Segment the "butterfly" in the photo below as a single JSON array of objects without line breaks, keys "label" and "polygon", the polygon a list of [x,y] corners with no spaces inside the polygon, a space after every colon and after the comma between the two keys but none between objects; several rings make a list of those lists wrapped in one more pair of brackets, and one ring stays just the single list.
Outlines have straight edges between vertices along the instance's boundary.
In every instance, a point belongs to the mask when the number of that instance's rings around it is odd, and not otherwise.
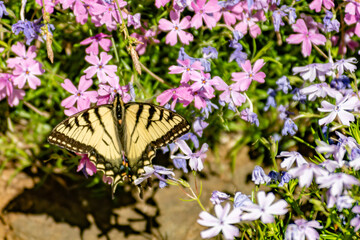
[{"label": "butterfly", "polygon": [[48,142],[76,153],[87,154],[91,162],[95,164],[97,169],[103,172],[106,177],[110,177],[112,181],[111,185],[114,193],[118,184],[127,180],[134,181],[139,176],[145,172],[143,167],[151,165],[157,149],[170,143],[190,130],[190,125],[184,117],[172,111],[162,107],[148,103],[130,102],[125,104],[122,100],[120,95],[116,95],[113,104],[107,104],[93,107],[82,111],[73,115],[59,123],[52,131],[48,138]]}]

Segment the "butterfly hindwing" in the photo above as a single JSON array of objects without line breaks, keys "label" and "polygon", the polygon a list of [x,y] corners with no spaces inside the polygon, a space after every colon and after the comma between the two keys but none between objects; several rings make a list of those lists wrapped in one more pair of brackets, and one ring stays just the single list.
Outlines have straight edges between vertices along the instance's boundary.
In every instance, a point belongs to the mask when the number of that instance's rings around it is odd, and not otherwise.
[{"label": "butterfly hindwing", "polygon": [[151,164],[151,160],[155,155],[156,149],[166,145],[187,132],[190,128],[190,126],[186,120],[180,115],[162,107],[150,104],[142,103],[129,103],[125,105],[124,130],[124,147],[127,158],[132,166],[135,166],[134,172],[140,173],[143,172],[143,166],[149,165]]}]

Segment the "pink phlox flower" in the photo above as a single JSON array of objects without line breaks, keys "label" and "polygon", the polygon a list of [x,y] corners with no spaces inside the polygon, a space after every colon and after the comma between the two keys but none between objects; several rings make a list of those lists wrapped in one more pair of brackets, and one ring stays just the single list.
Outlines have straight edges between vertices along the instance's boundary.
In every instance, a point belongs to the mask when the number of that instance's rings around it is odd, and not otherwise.
[{"label": "pink phlox flower", "polygon": [[68,79],[65,79],[63,83],[61,85],[64,89],[73,94],[65,99],[61,102],[61,106],[65,107],[66,108],[71,108],[77,101],[77,105],[82,109],[86,109],[90,107],[90,102],[94,103],[97,101],[97,97],[98,95],[96,91],[90,91],[86,92],[86,90],[92,86],[93,82],[90,78],[88,81],[85,77],[86,76],[81,76],[78,87],[77,89],[72,82]]},{"label": "pink phlox flower", "polygon": [[298,239],[305,239],[305,235],[307,240],[315,240],[320,238],[319,233],[314,229],[321,229],[323,228],[318,221],[314,220],[310,221],[308,221],[304,219],[298,219],[294,221],[295,223],[298,227],[300,235]]},{"label": "pink phlox flower", "polygon": [[249,29],[249,32],[251,37],[254,38],[261,34],[261,30],[259,26],[258,27],[257,22],[266,20],[266,18],[263,11],[261,10],[259,11],[258,11],[254,14],[252,14],[247,11],[244,12],[242,18],[242,20],[235,26],[235,30],[239,31],[240,32],[245,36]]},{"label": "pink phlox flower", "polygon": [[[44,0],[45,5],[45,9],[47,13],[52,14],[54,10],[54,7],[62,1],[59,0]],[[36,3],[40,5],[42,8],[43,4],[43,0],[36,0]]]},{"label": "pink phlox flower", "polygon": [[[354,30],[354,32],[359,38],[360,34],[360,13],[356,11],[354,14],[346,13],[345,16],[344,20],[347,25],[351,25],[356,23]],[[349,2],[349,4],[347,6],[351,4]],[[356,9],[358,8],[353,8]]]},{"label": "pink phlox flower", "polygon": [[5,73],[0,73],[0,100],[4,99],[7,95],[8,104],[12,107],[15,106],[19,104],[20,100],[22,100],[25,95],[25,91],[18,89],[14,88],[13,77],[13,75]]},{"label": "pink phlox flower", "polygon": [[127,21],[127,25],[128,27],[130,26],[134,26],[134,29],[137,29],[141,27],[141,14],[139,13],[137,13],[133,15],[128,15]]},{"label": "pink phlox flower", "polygon": [[99,44],[107,53],[112,45],[112,44],[110,39],[106,39],[111,36],[103,33],[100,33],[86,39],[81,42],[80,41],[80,45],[87,45],[91,43],[92,44],[88,47],[87,47],[85,51],[87,54],[91,54],[98,55],[99,51]]},{"label": "pink phlox flower", "polygon": [[17,44],[12,45],[11,50],[19,57],[11,58],[10,58],[6,61],[9,68],[14,68],[16,64],[22,64],[25,60],[30,59],[34,60],[34,59],[36,56],[36,47],[34,46],[30,46],[26,52],[26,48],[24,44],[20,42],[15,43]]},{"label": "pink phlox flower", "polygon": [[209,97],[209,98],[213,98],[211,97],[214,96],[215,89],[212,87],[219,84],[219,79],[221,78],[217,77],[217,76],[212,79],[210,73],[204,73],[202,70],[201,72],[201,76],[199,77],[195,77],[193,78],[194,82],[190,87],[193,92],[201,90],[204,90]]},{"label": "pink phlox flower", "polygon": [[216,26],[216,21],[214,17],[213,18],[213,14],[219,11],[220,11],[221,7],[222,6],[218,5],[218,0],[209,0],[206,4],[206,0],[196,0],[191,3],[192,8],[194,9],[195,13],[191,21],[191,27],[195,27],[197,29],[203,25],[203,20],[208,28],[211,29]]},{"label": "pink phlox flower", "polygon": [[300,94],[304,95],[308,95],[308,99],[309,101],[313,101],[318,97],[324,98],[327,96],[333,97],[333,98],[337,99],[342,98],[342,94],[338,91],[337,90],[332,88],[326,83],[321,83],[319,84],[313,84],[300,90]]},{"label": "pink phlox flower", "polygon": [[346,71],[353,73],[357,68],[357,66],[355,64],[358,62],[356,58],[355,57],[351,57],[353,58],[343,59],[339,60],[335,62],[333,67],[336,69],[337,69],[339,75],[341,75]]},{"label": "pink phlox flower", "polygon": [[329,172],[321,167],[317,165],[312,163],[307,163],[309,164],[303,164],[295,168],[290,169],[288,172],[291,176],[295,178],[295,177],[299,178],[299,186],[301,187],[305,187],[303,186],[309,187],[311,184],[314,177],[314,176],[317,178],[321,176],[325,176],[329,174]]},{"label": "pink phlox flower", "polygon": [[349,0],[347,1],[348,3],[345,8],[345,13],[346,13],[351,15],[360,14],[360,3],[356,0]]},{"label": "pink phlox flower", "polygon": [[[92,4],[90,9],[90,13],[94,16],[97,16],[94,18],[92,18],[92,20],[95,24],[97,26],[96,22],[97,22],[101,25],[105,24],[108,30],[110,31],[115,30],[117,26],[116,25],[117,23],[121,23],[121,20],[118,8],[116,3],[114,1],[109,4],[110,3],[103,2],[102,4],[96,3]],[[122,8],[127,5],[127,2],[123,1],[124,0],[119,0],[119,7]],[[126,13],[122,11],[122,15],[124,19],[128,18]]]},{"label": "pink phlox flower", "polygon": [[169,0],[155,0],[155,6],[158,8],[163,7],[169,2],[171,1]]},{"label": "pink phlox flower", "polygon": [[203,168],[203,162],[206,157],[206,153],[208,149],[208,144],[204,143],[199,151],[193,153],[185,141],[177,141],[176,143],[185,155],[178,154],[178,155],[173,156],[172,154],[171,159],[177,158],[175,159],[188,159],[190,168],[195,171],[201,171]]},{"label": "pink phlox flower", "polygon": [[342,194],[344,188],[345,189],[350,189],[355,185],[359,186],[360,185],[360,181],[356,178],[353,176],[343,173],[331,173],[331,174],[324,176],[320,176],[316,178],[316,183],[319,184],[319,188],[329,188],[330,190],[330,194],[333,196],[338,196]]},{"label": "pink phlox flower", "polygon": [[67,116],[71,116],[77,113],[89,108],[90,106],[90,100],[87,99],[85,104],[81,105],[83,106],[78,105],[76,106],[77,107],[73,106],[64,110],[64,114]]},{"label": "pink phlox flower", "polygon": [[96,0],[87,0],[86,2],[82,0],[62,0],[62,3],[63,9],[71,8],[73,11],[77,22],[83,25],[84,24],[88,21],[88,19],[90,12],[91,6],[97,2]]},{"label": "pink phlox flower", "polygon": [[227,85],[222,79],[215,87],[218,91],[223,91],[219,96],[219,100],[221,105],[223,105],[227,102],[229,104],[229,108],[235,111],[236,106],[240,106],[246,101],[246,97],[242,94],[240,93],[240,89],[238,85],[236,84]]},{"label": "pink phlox flower", "polygon": [[32,59],[28,59],[23,61],[21,65],[19,64],[15,65],[15,69],[13,70],[14,80],[14,84],[18,86],[20,89],[23,88],[26,82],[27,81],[30,88],[35,89],[39,86],[40,86],[41,82],[37,75],[41,75],[45,72],[42,68],[41,64],[38,62]]},{"label": "pink phlox flower", "polygon": [[302,43],[302,53],[304,57],[306,57],[310,55],[312,48],[312,44],[317,45],[325,45],[326,39],[322,34],[316,33],[314,29],[313,29],[308,30],[308,28],[305,23],[306,22],[302,19],[298,19],[295,24],[292,25],[293,30],[299,34],[292,34],[285,40],[290,44],[297,44]]},{"label": "pink phlox flower", "polygon": [[187,106],[189,104],[192,102],[193,98],[190,88],[188,85],[183,85],[177,88],[171,89],[166,90],[157,97],[157,102],[159,102],[161,106],[163,106],[169,102],[172,99],[171,108],[173,111],[177,102],[180,102]]},{"label": "pink phlox flower", "polygon": [[83,156],[82,157],[77,168],[77,172],[82,171],[86,177],[94,175],[96,173],[97,169],[94,163],[90,161],[87,154],[77,154],[81,156]]},{"label": "pink phlox flower", "polygon": [[176,66],[174,65],[169,67],[170,72],[168,73],[171,74],[177,74],[182,73],[182,77],[180,83],[187,83],[190,79],[193,80],[201,78],[201,74],[197,71],[203,71],[204,69],[204,67],[202,66],[200,61],[196,61],[191,64],[191,63],[190,59],[182,60],[178,59],[177,62],[182,66]]},{"label": "pink phlox flower", "polygon": [[345,55],[347,51],[347,47],[348,47],[353,51],[355,51],[360,45],[358,41],[353,40],[354,32],[354,30],[356,29],[352,28],[345,32],[342,42],[341,40],[339,44],[338,45],[339,37],[340,36],[333,36],[331,37],[331,41],[333,46],[339,46],[338,54],[341,55]]},{"label": "pink phlox flower", "polygon": [[119,94],[122,98],[123,102],[126,103],[130,101],[132,96],[128,93],[129,89],[129,85],[124,86],[120,86],[119,82],[119,78],[117,76],[113,78],[109,78],[108,83],[110,85],[104,84],[99,84],[99,89],[98,91],[99,99],[97,104],[99,105],[112,103],[117,94]]},{"label": "pink phlox flower", "polygon": [[329,72],[332,67],[333,64],[331,63],[319,64],[321,63],[314,63],[306,66],[299,67],[295,67],[291,70],[294,72],[294,75],[300,73],[300,75],[303,79],[304,80],[308,80],[311,82],[313,82],[317,77],[320,81],[324,82],[326,80],[324,76],[329,75]]},{"label": "pink phlox flower", "polygon": [[200,219],[196,220],[199,224],[211,228],[201,232],[201,238],[211,238],[217,236],[221,231],[225,240],[233,239],[239,235],[239,229],[231,224],[236,224],[240,222],[240,216],[242,212],[239,208],[234,208],[230,213],[230,204],[228,202],[223,209],[220,204],[216,204],[214,208],[216,217],[212,215],[205,211],[201,212],[199,215]]},{"label": "pink phlox flower", "polygon": [[192,99],[194,102],[194,106],[198,109],[202,109],[206,108],[207,104],[207,101],[216,96],[213,94],[209,94],[209,93],[205,91],[206,90],[202,88],[196,91],[192,91],[192,95],[193,99]]},{"label": "pink phlox flower", "polygon": [[242,4],[240,3],[239,3],[235,5],[229,5],[228,2],[224,1],[220,1],[222,2],[218,2],[218,6],[219,4],[221,7],[220,11],[216,12],[213,14],[216,21],[217,22],[219,22],[221,18],[222,17],[223,17],[225,24],[230,26],[236,23],[236,20],[239,15],[243,12]]},{"label": "pink phlox flower", "polygon": [[266,76],[264,72],[259,72],[259,71],[265,64],[264,60],[263,59],[259,59],[255,62],[253,67],[251,67],[251,63],[250,60],[246,60],[245,62],[240,64],[242,69],[245,71],[243,72],[236,72],[232,73],[232,80],[238,82],[235,84],[239,87],[240,91],[246,91],[249,87],[252,81],[254,80],[260,83],[264,83],[265,81],[264,79]]},{"label": "pink phlox flower", "polygon": [[359,106],[359,102],[358,98],[354,96],[352,98],[348,95],[347,95],[341,99],[337,100],[335,105],[332,104],[326,101],[325,100],[321,102],[322,108],[317,109],[321,112],[329,112],[330,114],[323,118],[319,120],[319,125],[329,124],[330,123],[331,123],[337,116],[341,123],[345,125],[350,126],[350,122],[353,122],[355,119],[354,115],[347,111],[352,111],[355,107]]},{"label": "pink phlox flower", "polygon": [[241,221],[252,221],[256,220],[260,218],[263,223],[265,224],[274,222],[275,219],[273,215],[285,215],[288,211],[287,207],[288,205],[286,201],[282,199],[274,203],[273,203],[275,199],[275,195],[271,192],[266,195],[264,191],[258,191],[257,196],[258,204],[250,203],[244,205],[239,208],[245,212],[241,216]]},{"label": "pink phlox flower", "polygon": [[145,30],[145,29],[141,27],[140,30],[142,31],[143,35],[137,33],[133,33],[129,36],[136,38],[140,43],[135,48],[139,55],[143,55],[145,53],[147,45],[150,44],[157,44],[161,42],[157,39],[155,39],[155,37],[157,34],[158,33],[152,30],[153,29]]},{"label": "pink phlox flower", "polygon": [[314,0],[310,3],[309,8],[312,10],[316,9],[315,10],[316,12],[320,12],[323,5],[327,10],[328,8],[328,10],[335,6],[332,0]]},{"label": "pink phlox flower", "polygon": [[104,83],[108,81],[109,78],[113,78],[116,76],[117,66],[115,65],[107,65],[107,64],[112,58],[112,56],[104,52],[100,52],[100,60],[97,55],[90,54],[90,56],[86,56],[85,59],[88,62],[93,65],[84,70],[84,73],[86,73],[86,77],[87,79],[92,78],[96,73],[100,83]]},{"label": "pink phlox flower", "polygon": [[170,21],[166,19],[160,19],[159,24],[159,29],[163,31],[170,31],[166,36],[166,44],[171,44],[169,45],[174,46],[177,42],[177,37],[179,37],[180,41],[184,44],[188,45],[192,40],[193,42],[193,34],[189,33],[182,30],[190,28],[190,21],[191,17],[189,16],[185,16],[180,22],[180,15],[177,13],[173,11],[170,12],[170,17],[171,21]]},{"label": "pink phlox flower", "polygon": [[290,152],[286,151],[282,151],[277,157],[285,157],[283,161],[281,163],[281,167],[287,169],[288,171],[296,160],[296,162],[298,167],[304,164],[307,164],[307,162],[300,153],[299,153],[295,151]]}]

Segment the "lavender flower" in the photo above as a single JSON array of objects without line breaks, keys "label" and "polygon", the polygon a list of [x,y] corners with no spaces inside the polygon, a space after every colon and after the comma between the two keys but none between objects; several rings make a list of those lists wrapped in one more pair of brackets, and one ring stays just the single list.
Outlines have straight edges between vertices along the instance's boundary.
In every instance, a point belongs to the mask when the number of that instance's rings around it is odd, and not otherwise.
[{"label": "lavender flower", "polygon": [[253,112],[251,112],[249,108],[247,108],[241,111],[241,118],[246,121],[252,123],[250,124],[255,124],[258,128],[259,126],[259,122],[257,114]]},{"label": "lavender flower", "polygon": [[291,7],[288,7],[285,5],[280,8],[285,10],[283,11],[286,12],[287,12],[289,17],[289,23],[291,26],[294,22],[295,24],[295,21],[297,17],[295,8]]},{"label": "lavender flower", "polygon": [[200,137],[202,137],[203,131],[209,124],[208,123],[204,121],[204,117],[197,117],[194,122],[193,125],[194,132]]},{"label": "lavender flower", "polygon": [[346,75],[342,75],[337,78],[333,79],[330,84],[330,87],[336,89],[336,90],[340,90],[348,88],[351,88],[350,81],[349,77],[345,76]]},{"label": "lavender flower", "polygon": [[9,15],[7,11],[6,12],[6,8],[3,1],[0,1],[0,20],[3,16],[4,15]]},{"label": "lavender flower", "polygon": [[276,83],[278,85],[278,89],[276,90],[280,91],[281,90],[286,94],[289,92],[287,91],[292,89],[292,88],[290,84],[289,79],[285,76],[283,76],[277,80]]},{"label": "lavender flower", "polygon": [[40,24],[40,19],[32,22],[25,19],[25,21],[20,20],[16,23],[12,25],[12,30],[15,35],[17,35],[21,32],[23,32],[25,36],[27,46],[28,45],[30,45],[33,40],[38,38],[38,34],[41,33],[41,28],[43,25],[44,24]]},{"label": "lavender flower", "polygon": [[275,108],[276,108],[277,105],[276,102],[275,98],[276,94],[275,90],[274,90],[271,88],[269,88],[267,92],[268,96],[267,100],[266,105],[264,108],[264,111],[268,111],[268,110],[270,107],[271,106]]},{"label": "lavender flower", "polygon": [[282,172],[280,182],[278,186],[281,187],[283,187],[285,183],[291,182],[290,181],[293,177],[287,172]]},{"label": "lavender flower", "polygon": [[315,220],[309,221],[308,221],[304,219],[297,219],[299,220],[295,220],[295,223],[298,227],[300,235],[300,239],[304,239],[306,235],[307,240],[308,239],[315,240],[315,239],[319,239],[319,235],[317,231],[313,228],[320,229],[324,228]]},{"label": "lavender flower", "polygon": [[352,212],[356,213],[357,214],[356,217],[355,217],[350,221],[350,225],[354,227],[354,231],[357,232],[360,228],[360,214],[359,216],[360,210],[360,206],[354,206],[352,210]]},{"label": "lavender flower", "polygon": [[230,55],[229,62],[233,61],[234,60],[236,61],[239,66],[241,66],[241,63],[244,63],[247,58],[247,53],[243,52],[242,51],[242,47],[237,47],[239,48],[236,48],[234,52]]},{"label": "lavender flower", "polygon": [[255,166],[255,167],[252,173],[252,181],[257,185],[267,183],[271,180],[271,178],[265,174],[264,170],[259,166]]},{"label": "lavender flower", "polygon": [[257,194],[258,205],[253,203],[251,204],[246,204],[245,206],[241,207],[240,208],[247,213],[243,213],[241,217],[241,220],[250,221],[256,220],[260,218],[263,223],[271,223],[275,220],[273,215],[283,215],[289,211],[286,208],[288,205],[286,201],[282,199],[273,204],[272,204],[275,199],[275,195],[271,192],[266,195],[264,191],[259,191]]},{"label": "lavender flower", "polygon": [[204,47],[202,50],[203,54],[203,58],[207,59],[211,58],[212,59],[217,59],[218,57],[218,53],[216,49],[216,48],[209,46],[208,47]]},{"label": "lavender flower", "polygon": [[211,227],[210,229],[202,231],[200,236],[203,238],[211,238],[217,236],[221,231],[225,239],[234,239],[234,237],[239,236],[239,229],[231,224],[235,224],[240,222],[240,216],[241,212],[240,208],[234,208],[230,213],[230,205],[228,202],[223,209],[220,204],[215,205],[215,211],[216,217],[212,216],[212,215],[205,211],[201,212],[199,215],[200,219],[196,220],[199,224],[207,227]]},{"label": "lavender flower", "polygon": [[314,84],[304,88],[300,90],[300,93],[304,95],[309,95],[308,98],[309,101],[314,101],[318,97],[325,98],[323,97],[329,96],[337,99],[342,97],[342,94],[336,90],[330,87],[329,86],[327,83],[321,83],[319,84]]},{"label": "lavender flower", "polygon": [[343,173],[333,173],[328,175],[318,176],[316,179],[316,183],[319,184],[319,188],[329,188],[332,196],[338,196],[342,194],[343,189],[348,189],[352,188],[353,185],[360,185],[360,183],[358,179],[350,175]]},{"label": "lavender flower", "polygon": [[333,13],[330,11],[326,10],[326,12],[325,16],[323,20],[324,24],[324,28],[325,32],[330,32],[334,31],[339,32],[340,22],[336,19],[332,19],[333,17]]},{"label": "lavender flower", "polygon": [[294,88],[294,90],[290,93],[293,94],[293,95],[292,99],[295,101],[299,101],[300,103],[304,104],[306,100],[306,95],[303,95],[298,88]]},{"label": "lavender flower", "polygon": [[339,212],[340,210],[340,212],[344,209],[350,209],[355,201],[354,199],[347,195],[343,196],[338,196],[336,200],[336,206]]},{"label": "lavender flower", "polygon": [[319,63],[313,63],[315,64],[310,64],[306,66],[300,67],[295,67],[291,70],[293,70],[294,74],[296,74],[300,73],[300,75],[305,81],[308,80],[311,82],[312,82],[317,78],[324,83],[326,74],[328,74],[332,66],[332,63],[321,64]]},{"label": "lavender flower", "polygon": [[252,202],[247,195],[243,194],[240,192],[236,192],[234,198],[234,207],[237,208],[244,206],[248,204],[252,204]]},{"label": "lavender flower", "polygon": [[297,125],[294,123],[292,119],[288,118],[285,120],[284,127],[282,130],[282,135],[285,136],[289,134],[292,136],[295,135],[295,134],[298,129]]},{"label": "lavender flower", "polygon": [[270,183],[271,181],[271,183],[275,183],[279,181],[280,181],[280,173],[277,172],[273,170],[271,170],[268,175],[271,179]]},{"label": "lavender flower", "polygon": [[144,173],[138,178],[134,181],[134,184],[137,185],[141,184],[143,181],[149,178],[153,175],[159,179],[161,181],[166,182],[166,178],[160,175],[165,175],[169,178],[172,178],[172,176],[175,176],[172,169],[168,169],[162,166],[155,165],[151,166],[153,167],[147,166],[144,167],[145,173]]},{"label": "lavender flower", "polygon": [[174,158],[172,159],[173,161],[174,166],[178,169],[182,169],[184,173],[188,173],[187,164],[186,160],[184,159],[178,158]]},{"label": "lavender flower", "polygon": [[309,164],[304,164],[295,168],[290,169],[288,172],[291,176],[300,178],[299,179],[299,186],[301,187],[305,187],[303,186],[309,187],[311,184],[314,177],[315,176],[317,177],[324,176],[328,175],[328,171],[322,168],[317,165],[312,163],[307,163]]},{"label": "lavender flower", "polygon": [[223,192],[217,191],[213,191],[211,196],[210,200],[214,205],[219,204],[227,200],[229,200],[230,197],[231,196]]},{"label": "lavender flower", "polygon": [[360,169],[360,148],[355,148],[351,150],[351,154],[350,157],[351,161],[349,163],[350,167],[353,167],[356,171]]},{"label": "lavender flower", "polygon": [[279,113],[279,118],[283,120],[285,120],[287,117],[287,110],[285,106],[281,105],[279,105],[277,109]]},{"label": "lavender flower", "polygon": [[298,167],[304,164],[307,164],[307,162],[300,153],[293,151],[291,152],[283,151],[276,157],[285,157],[283,161],[280,166],[283,168],[286,168],[288,171],[296,160],[296,162]]},{"label": "lavender flower", "polygon": [[289,224],[286,229],[285,236],[285,240],[303,240],[303,238],[301,238],[300,231],[297,225],[295,224]]},{"label": "lavender flower", "polygon": [[208,146],[205,142],[202,146],[201,150],[197,152],[193,153],[187,144],[183,141],[178,141],[176,143],[182,151],[182,152],[186,154],[187,155],[181,155],[171,156],[171,159],[189,159],[189,165],[191,169],[197,171],[201,171],[203,168],[203,159],[206,158],[206,151],[208,150]]},{"label": "lavender flower", "polygon": [[348,59],[344,59],[338,60],[336,63],[335,62],[333,67],[336,69],[337,69],[339,75],[341,75],[346,71],[353,73],[357,68],[355,64],[357,63],[357,59],[353,57]]},{"label": "lavender flower", "polygon": [[280,32],[279,31],[280,26],[284,26],[284,22],[282,21],[282,17],[286,16],[287,14],[283,11],[281,10],[283,9],[279,9],[279,10],[274,11],[272,16],[273,18],[274,29],[276,32]]}]

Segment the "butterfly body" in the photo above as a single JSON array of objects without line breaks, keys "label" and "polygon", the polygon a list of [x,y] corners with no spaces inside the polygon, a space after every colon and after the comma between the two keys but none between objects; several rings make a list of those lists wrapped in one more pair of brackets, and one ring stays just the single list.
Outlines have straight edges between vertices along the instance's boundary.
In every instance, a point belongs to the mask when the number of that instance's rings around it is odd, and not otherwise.
[{"label": "butterfly body", "polygon": [[120,96],[116,96],[113,104],[109,104],[97,106],[87,109],[67,118],[56,126],[48,137],[48,141],[52,144],[57,145],[73,152],[84,154],[88,154],[89,160],[96,165],[97,169],[103,171],[106,176],[112,178],[112,186],[114,190],[119,183],[128,179],[131,181],[135,180],[140,174],[144,173],[144,166],[151,165],[151,161],[154,157],[157,149],[167,144],[172,142],[177,138],[189,131],[190,126],[184,117],[178,114],[162,107],[151,104],[132,102],[124,104]]}]

